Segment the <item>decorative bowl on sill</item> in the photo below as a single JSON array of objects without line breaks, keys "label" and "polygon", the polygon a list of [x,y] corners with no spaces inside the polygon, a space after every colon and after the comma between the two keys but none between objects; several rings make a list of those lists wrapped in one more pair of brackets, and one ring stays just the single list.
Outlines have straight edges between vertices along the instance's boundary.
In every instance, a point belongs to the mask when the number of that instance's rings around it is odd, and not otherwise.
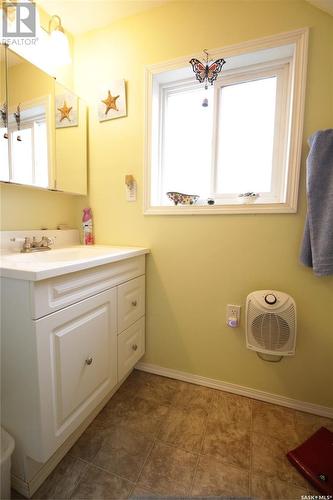
[{"label": "decorative bowl on sill", "polygon": [[174,202],[175,205],[181,204],[182,205],[192,205],[196,203],[199,198],[199,195],[183,194],[185,193],[175,192],[168,192],[166,193],[169,199]]},{"label": "decorative bowl on sill", "polygon": [[245,204],[254,203],[259,197],[259,193],[251,192],[247,192],[239,195],[240,201]]}]

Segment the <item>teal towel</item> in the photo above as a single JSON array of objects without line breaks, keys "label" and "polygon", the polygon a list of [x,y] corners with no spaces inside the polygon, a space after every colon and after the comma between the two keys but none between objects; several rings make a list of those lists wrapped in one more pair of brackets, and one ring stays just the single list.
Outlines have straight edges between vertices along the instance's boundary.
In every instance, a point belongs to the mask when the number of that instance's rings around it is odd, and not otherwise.
[{"label": "teal towel", "polygon": [[307,160],[307,193],[308,209],[301,252],[300,261],[307,266],[312,267],[314,272],[317,276],[321,276],[333,274],[333,129],[327,129],[329,130],[319,131],[312,135],[308,141],[310,148],[309,154]]}]

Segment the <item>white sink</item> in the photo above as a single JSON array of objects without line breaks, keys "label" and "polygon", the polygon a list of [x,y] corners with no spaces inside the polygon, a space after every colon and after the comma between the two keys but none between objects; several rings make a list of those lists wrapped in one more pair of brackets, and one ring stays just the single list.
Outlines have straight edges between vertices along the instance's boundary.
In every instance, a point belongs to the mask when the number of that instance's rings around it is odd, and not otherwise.
[{"label": "white sink", "polygon": [[96,246],[75,246],[73,247],[63,248],[52,250],[39,251],[28,253],[15,253],[8,255],[4,255],[3,258],[5,262],[12,262],[13,264],[30,263],[51,263],[67,261],[72,261],[83,260],[112,255],[120,255],[124,250],[124,248]]},{"label": "white sink", "polygon": [[125,259],[139,255],[149,253],[149,249],[138,247],[120,247],[96,245],[92,246],[85,246],[77,245],[64,248],[61,248],[38,252],[26,253],[5,253],[1,255],[1,276],[35,281],[85,269]]}]

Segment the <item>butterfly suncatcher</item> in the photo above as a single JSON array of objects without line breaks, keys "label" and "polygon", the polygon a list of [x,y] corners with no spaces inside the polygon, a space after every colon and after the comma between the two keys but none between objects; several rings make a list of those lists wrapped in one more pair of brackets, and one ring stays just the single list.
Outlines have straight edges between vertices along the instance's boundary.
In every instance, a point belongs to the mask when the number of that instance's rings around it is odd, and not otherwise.
[{"label": "butterfly suncatcher", "polygon": [[193,58],[189,61],[192,66],[194,72],[197,80],[201,83],[205,82],[205,89],[207,90],[209,82],[212,85],[221,71],[224,64],[225,64],[225,60],[222,58],[218,59],[210,64],[208,60],[208,53],[205,49],[204,51],[207,57],[206,63],[203,63],[197,59]]}]

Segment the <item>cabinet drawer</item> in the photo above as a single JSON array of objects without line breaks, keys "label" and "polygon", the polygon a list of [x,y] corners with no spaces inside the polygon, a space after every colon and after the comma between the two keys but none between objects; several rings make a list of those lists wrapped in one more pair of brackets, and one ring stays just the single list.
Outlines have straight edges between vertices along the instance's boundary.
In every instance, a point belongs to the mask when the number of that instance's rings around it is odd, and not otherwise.
[{"label": "cabinet drawer", "polygon": [[118,334],[127,328],[145,314],[145,276],[141,276],[119,286],[118,287]]},{"label": "cabinet drawer", "polygon": [[61,276],[40,281],[34,283],[32,291],[32,315],[33,319],[37,319],[68,306],[102,291],[139,276],[145,274],[145,256],[141,255],[136,257],[124,260]]},{"label": "cabinet drawer", "polygon": [[111,289],[63,310],[36,321],[36,327],[40,389],[40,403],[42,427],[45,431],[43,450],[43,458],[48,458],[55,450],[78,426],[117,383],[117,346],[116,323],[116,289]]},{"label": "cabinet drawer", "polygon": [[120,381],[133,367],[145,353],[145,318],[143,317],[137,321],[137,322],[121,333],[118,337],[118,381]]}]

